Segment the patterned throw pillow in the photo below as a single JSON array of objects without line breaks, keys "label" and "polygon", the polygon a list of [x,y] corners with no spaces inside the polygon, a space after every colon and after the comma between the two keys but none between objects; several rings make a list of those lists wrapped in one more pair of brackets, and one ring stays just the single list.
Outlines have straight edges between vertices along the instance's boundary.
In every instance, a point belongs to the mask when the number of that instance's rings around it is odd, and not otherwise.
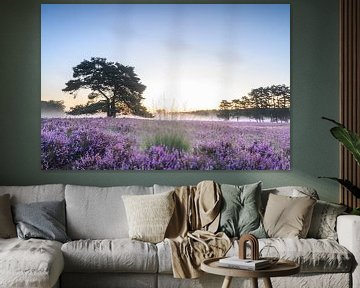
[{"label": "patterned throw pillow", "polygon": [[265,238],[266,234],[262,224],[260,213],[260,204],[261,182],[240,186],[221,184],[222,198],[222,208],[220,214],[220,222],[218,231],[225,232],[230,237],[239,237],[244,234],[250,233],[259,238]]},{"label": "patterned throw pillow", "polygon": [[313,210],[316,200],[308,196],[304,197],[296,197],[282,196],[273,194],[269,194],[269,199],[266,208],[264,218],[264,227],[269,237],[278,238],[292,238],[297,237],[302,238],[306,238],[310,225]]},{"label": "patterned throw pillow", "polygon": [[336,220],[339,215],[344,213],[347,208],[343,205],[336,204],[318,200],[315,205],[312,217],[310,228],[308,234],[308,238],[323,239],[328,239],[337,240],[336,224]]},{"label": "patterned throw pillow", "polygon": [[167,227],[174,211],[175,203],[173,196],[174,191],[163,193],[152,195],[126,195],[122,196],[128,221],[129,231],[129,238],[154,243],[161,242],[164,238]]},{"label": "patterned throw pillow", "polygon": [[16,237],[16,232],[15,225],[13,222],[11,211],[10,197],[8,193],[4,195],[0,196],[0,238],[11,238]]}]

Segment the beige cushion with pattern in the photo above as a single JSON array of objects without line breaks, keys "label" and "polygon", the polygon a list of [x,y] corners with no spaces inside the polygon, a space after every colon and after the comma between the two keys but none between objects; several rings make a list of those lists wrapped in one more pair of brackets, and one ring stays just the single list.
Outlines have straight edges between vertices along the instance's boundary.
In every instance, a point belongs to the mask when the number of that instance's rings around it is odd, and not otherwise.
[{"label": "beige cushion with pattern", "polygon": [[330,239],[337,240],[336,223],[337,217],[345,212],[347,208],[345,205],[341,205],[318,200],[315,205],[313,213],[310,228],[307,237],[311,238],[320,239]]},{"label": "beige cushion with pattern", "polygon": [[129,229],[129,236],[131,239],[135,239],[154,243],[161,242],[164,238],[165,232],[174,211],[175,203],[173,196],[174,191],[167,192],[153,195],[137,195],[139,196],[127,195],[123,196],[123,199],[127,217]]}]

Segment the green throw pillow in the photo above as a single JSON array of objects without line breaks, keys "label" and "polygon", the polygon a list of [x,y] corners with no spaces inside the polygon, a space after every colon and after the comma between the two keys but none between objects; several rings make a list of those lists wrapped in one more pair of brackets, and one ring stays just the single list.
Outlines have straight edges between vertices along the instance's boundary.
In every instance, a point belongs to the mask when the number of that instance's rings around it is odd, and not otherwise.
[{"label": "green throw pillow", "polygon": [[258,238],[266,238],[266,234],[262,224],[260,213],[261,181],[257,183],[240,186],[225,184],[221,185],[222,196],[223,198],[220,219],[219,231],[225,232],[230,237],[239,237],[244,234],[252,234]]}]

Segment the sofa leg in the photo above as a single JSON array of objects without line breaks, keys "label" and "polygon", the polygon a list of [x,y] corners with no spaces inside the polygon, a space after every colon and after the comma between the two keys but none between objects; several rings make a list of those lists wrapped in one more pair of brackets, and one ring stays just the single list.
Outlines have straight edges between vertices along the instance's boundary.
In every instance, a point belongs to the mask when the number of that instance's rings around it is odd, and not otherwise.
[{"label": "sofa leg", "polygon": [[271,282],[270,278],[266,277],[267,278],[263,278],[265,286],[265,288],[272,288],[273,287]]},{"label": "sofa leg", "polygon": [[256,278],[251,278],[252,286],[254,288],[258,288],[258,279]]},{"label": "sofa leg", "polygon": [[232,282],[232,277],[230,276],[225,276],[222,286],[222,288],[230,288],[231,280]]}]

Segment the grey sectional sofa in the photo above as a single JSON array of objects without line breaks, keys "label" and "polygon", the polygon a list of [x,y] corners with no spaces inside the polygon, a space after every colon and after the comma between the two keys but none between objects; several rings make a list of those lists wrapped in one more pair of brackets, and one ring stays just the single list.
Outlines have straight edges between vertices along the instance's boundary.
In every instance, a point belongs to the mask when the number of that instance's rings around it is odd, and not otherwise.
[{"label": "grey sectional sofa", "polygon": [[[221,287],[222,277],[207,274],[198,279],[176,279],[172,278],[171,251],[166,241],[154,244],[128,239],[128,229],[125,211],[121,196],[130,194],[137,195],[158,193],[167,191],[173,187],[155,185],[151,187],[131,186],[101,188],[97,187],[66,185],[41,185],[37,186],[0,186],[0,195],[10,194],[12,203],[26,203],[43,201],[66,200],[67,233],[72,240],[64,244],[54,241],[36,239],[22,240],[16,238],[8,239],[0,239],[0,288],[21,287],[72,287],[76,288],[107,287],[167,287]],[[337,218],[338,241],[326,239],[260,239],[260,246],[270,244],[276,247],[281,257],[297,261],[301,266],[301,273],[294,276],[276,278],[272,279],[274,287],[360,287],[360,271],[356,264],[360,259],[360,216],[342,215]],[[273,189],[277,194],[291,195],[292,191],[291,187]],[[246,288],[251,283],[243,279],[234,279],[233,286],[244,284]],[[236,255],[237,251],[236,241],[228,253],[228,255]],[[265,196],[270,190],[263,190]]]}]

